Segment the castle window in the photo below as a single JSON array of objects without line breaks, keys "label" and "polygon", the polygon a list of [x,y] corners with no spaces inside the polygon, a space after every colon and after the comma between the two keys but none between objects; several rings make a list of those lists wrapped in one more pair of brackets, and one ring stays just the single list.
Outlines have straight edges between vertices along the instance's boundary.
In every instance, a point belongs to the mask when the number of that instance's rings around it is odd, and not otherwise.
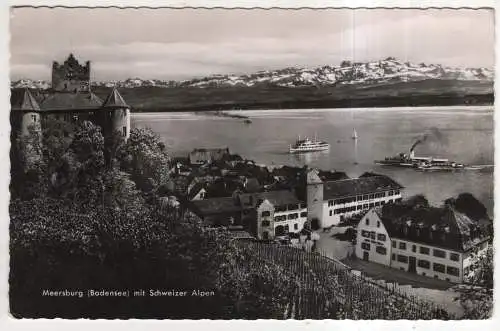
[{"label": "castle window", "polygon": [[270,221],[266,220],[265,221],[261,221],[263,222],[261,223],[263,227],[271,226],[270,225]]},{"label": "castle window", "polygon": [[296,222],[294,225],[294,230],[298,230],[298,225]]},{"label": "castle window", "polygon": [[416,245],[412,245],[412,252],[416,252]]},{"label": "castle window", "polygon": [[36,123],[37,119],[37,116],[35,115],[31,115],[32,121]]},{"label": "castle window", "polygon": [[397,261],[403,263],[408,263],[408,257],[404,255],[397,255]]},{"label": "castle window", "polygon": [[377,221],[377,227],[380,227],[380,221]]},{"label": "castle window", "polygon": [[332,216],[332,210],[329,211],[329,216]]},{"label": "castle window", "polygon": [[366,218],[365,223],[366,221],[366,225],[369,225],[370,223],[369,218]]},{"label": "castle window", "polygon": [[300,215],[300,217],[307,217],[307,212],[301,212]]},{"label": "castle window", "polygon": [[361,248],[365,250],[370,250],[370,244],[364,242],[362,243],[361,244]]},{"label": "castle window", "polygon": [[433,263],[433,270],[441,273],[445,273],[445,265],[438,263]]},{"label": "castle window", "polygon": [[446,258],[446,252],[442,250],[434,249],[433,250],[433,256],[441,258]]},{"label": "castle window", "polygon": [[422,254],[429,255],[430,251],[430,249],[426,247],[420,247],[420,253]]},{"label": "castle window", "polygon": [[386,235],[384,234],[377,234],[377,240],[380,241],[386,241]]},{"label": "castle window", "polygon": [[430,267],[430,262],[426,260],[418,260],[418,265],[417,263],[418,267],[419,267],[427,269],[431,268]]},{"label": "castle window", "polygon": [[381,246],[377,246],[376,248],[376,252],[382,255],[386,255],[387,253],[387,249],[385,247]]},{"label": "castle window", "polygon": [[399,249],[404,250],[406,250],[406,243],[402,242],[400,242],[399,245]]},{"label": "castle window", "polygon": [[459,255],[455,253],[450,253],[450,260],[455,261],[459,261]]},{"label": "castle window", "polygon": [[459,276],[459,269],[455,267],[447,266],[446,269],[447,274],[449,274],[455,276]]},{"label": "castle window", "polygon": [[261,215],[263,216],[261,217],[265,217],[270,216],[270,211],[263,211]]},{"label": "castle window", "polygon": [[394,239],[392,242],[392,247],[395,248],[396,248],[397,244],[397,243]]}]

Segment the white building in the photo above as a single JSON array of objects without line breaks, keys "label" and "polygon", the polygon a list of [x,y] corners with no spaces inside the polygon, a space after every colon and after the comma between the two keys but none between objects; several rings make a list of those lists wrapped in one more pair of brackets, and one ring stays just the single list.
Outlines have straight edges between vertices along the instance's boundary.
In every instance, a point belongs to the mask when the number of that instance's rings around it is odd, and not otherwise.
[{"label": "white building", "polygon": [[191,201],[191,208],[197,215],[208,223],[215,225],[225,225],[231,223],[234,225],[242,225],[257,238],[267,240],[288,233],[297,233],[301,231],[307,221],[307,208],[304,202],[300,201],[296,196],[294,192],[287,190],[274,191],[255,193],[243,193],[237,192],[231,197],[213,198],[194,200]]},{"label": "white building", "polygon": [[471,268],[474,258],[486,252],[488,239],[487,222],[476,222],[450,207],[441,208],[427,207],[412,207],[402,204],[397,204],[369,210],[359,222],[356,245],[356,256],[361,259],[378,263],[405,271],[452,282],[461,283],[468,277],[469,273],[474,272]]},{"label": "white building", "polygon": [[308,215],[309,220],[314,223],[315,218],[318,222],[319,227],[323,228],[338,224],[348,217],[367,210],[371,208],[381,206],[387,204],[401,201],[403,187],[398,183],[386,176],[380,175],[376,175],[364,177],[325,181],[321,179],[317,170],[313,169],[307,172],[307,193]]}]

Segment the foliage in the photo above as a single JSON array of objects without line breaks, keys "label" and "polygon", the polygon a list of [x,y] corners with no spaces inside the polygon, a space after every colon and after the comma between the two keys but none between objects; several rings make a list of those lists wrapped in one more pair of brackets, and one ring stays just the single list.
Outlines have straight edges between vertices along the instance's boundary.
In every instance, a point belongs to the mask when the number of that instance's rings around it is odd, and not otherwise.
[{"label": "foliage", "polygon": [[484,219],[488,219],[487,208],[470,193],[461,193],[454,202],[454,205],[457,210],[465,214],[472,219],[477,220]]}]

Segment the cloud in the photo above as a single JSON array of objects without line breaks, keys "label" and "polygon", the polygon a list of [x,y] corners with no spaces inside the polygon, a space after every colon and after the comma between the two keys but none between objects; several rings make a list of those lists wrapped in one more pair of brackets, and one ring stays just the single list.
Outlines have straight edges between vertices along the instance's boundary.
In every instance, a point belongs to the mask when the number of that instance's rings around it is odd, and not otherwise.
[{"label": "cloud", "polygon": [[92,60],[95,79],[121,79],[133,76],[148,78],[179,79],[215,73],[241,73],[264,69],[274,69],[291,66],[314,66],[339,63],[345,59],[364,61],[394,56],[403,60],[459,66],[492,66],[494,62],[493,15],[487,11],[459,10],[329,10],[303,10],[297,11],[275,10],[191,10],[43,9],[15,9],[11,25],[11,77],[49,78],[50,74],[48,68],[53,60],[61,61],[71,52],[83,60]]}]

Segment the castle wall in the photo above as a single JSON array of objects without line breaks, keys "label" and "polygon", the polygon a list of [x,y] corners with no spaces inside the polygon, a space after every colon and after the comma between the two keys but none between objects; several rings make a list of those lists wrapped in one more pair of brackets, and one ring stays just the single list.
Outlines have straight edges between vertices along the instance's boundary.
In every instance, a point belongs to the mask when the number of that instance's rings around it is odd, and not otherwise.
[{"label": "castle wall", "polygon": [[125,139],[128,139],[130,135],[130,110],[128,109],[115,109],[112,113],[112,129],[115,131],[120,132]]}]

